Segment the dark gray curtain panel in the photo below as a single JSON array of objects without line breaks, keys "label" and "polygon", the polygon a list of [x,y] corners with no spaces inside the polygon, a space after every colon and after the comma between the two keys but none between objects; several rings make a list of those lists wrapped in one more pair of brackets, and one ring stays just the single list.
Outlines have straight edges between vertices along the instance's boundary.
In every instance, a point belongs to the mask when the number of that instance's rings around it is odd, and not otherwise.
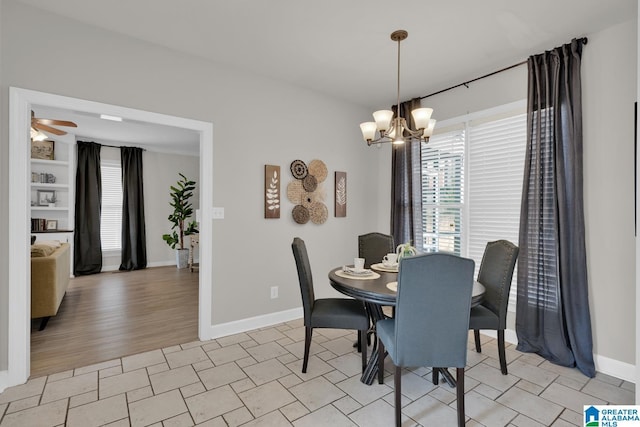
[{"label": "dark gray curtain panel", "polygon": [[144,204],[143,177],[143,149],[135,147],[121,147],[122,186],[123,190],[122,225],[122,232],[121,239],[122,245],[120,270],[136,270],[146,268],[147,264]]},{"label": "dark gray curtain panel", "polygon": [[516,321],[516,330],[518,338],[517,350],[536,353],[556,364],[577,368],[591,378],[595,373],[592,350],[592,334],[589,309],[583,201],[582,119],[580,66],[583,41],[574,39],[571,43],[528,58],[528,130],[519,237],[518,282]]},{"label": "dark gray curtain panel", "polygon": [[[392,175],[391,198],[391,233],[394,237],[397,244],[410,242],[419,250],[423,249],[422,220],[422,192],[421,159],[421,141],[413,140],[400,145],[392,145]],[[406,119],[409,127],[413,130],[414,126],[411,111],[420,107],[420,99],[414,99],[400,104],[400,115]],[[398,110],[394,105],[394,110]]]},{"label": "dark gray curtain panel", "polygon": [[100,162],[100,144],[92,142],[86,142],[78,141],[77,146],[77,160],[75,208],[74,245],[74,275],[78,276],[99,273],[102,267],[102,255],[100,229],[101,201],[102,192]]}]

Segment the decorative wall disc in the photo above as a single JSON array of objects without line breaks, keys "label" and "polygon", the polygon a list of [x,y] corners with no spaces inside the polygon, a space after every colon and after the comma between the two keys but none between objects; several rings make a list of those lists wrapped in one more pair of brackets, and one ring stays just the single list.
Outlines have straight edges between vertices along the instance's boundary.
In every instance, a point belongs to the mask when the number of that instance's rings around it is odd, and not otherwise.
[{"label": "decorative wall disc", "polygon": [[297,179],[302,179],[306,177],[308,173],[308,169],[306,164],[301,160],[294,160],[291,164],[290,168],[291,170],[292,175]]},{"label": "decorative wall disc", "polygon": [[327,220],[328,214],[328,210],[325,204],[320,202],[312,203],[309,209],[310,217],[311,221],[315,224],[323,224]]},{"label": "decorative wall disc", "polygon": [[293,218],[296,223],[300,224],[304,224],[308,222],[309,220],[310,214],[308,209],[301,205],[298,205],[293,208],[292,213]]},{"label": "decorative wall disc", "polygon": [[310,174],[308,174],[302,181],[303,188],[308,192],[313,192],[317,189],[318,182],[315,176]]},{"label": "decorative wall disc", "polygon": [[290,202],[296,205],[301,203],[304,193],[306,193],[303,187],[302,181],[298,180],[292,180],[287,186],[287,197]]},{"label": "decorative wall disc", "polygon": [[323,182],[326,178],[328,174],[327,168],[324,162],[317,159],[313,159],[310,163],[308,167],[308,173],[316,178],[318,183]]}]

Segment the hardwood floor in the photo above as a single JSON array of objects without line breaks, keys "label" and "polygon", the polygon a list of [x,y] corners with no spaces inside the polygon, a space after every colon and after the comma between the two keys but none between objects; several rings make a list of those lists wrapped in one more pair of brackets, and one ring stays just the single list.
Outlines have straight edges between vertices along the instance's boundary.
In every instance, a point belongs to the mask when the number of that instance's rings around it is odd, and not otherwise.
[{"label": "hardwood floor", "polygon": [[40,320],[31,321],[31,378],[47,375],[124,356],[192,341],[198,340],[198,273],[170,266],[152,268],[130,272],[110,272],[73,278],[56,316],[52,317],[44,331],[38,331]]}]

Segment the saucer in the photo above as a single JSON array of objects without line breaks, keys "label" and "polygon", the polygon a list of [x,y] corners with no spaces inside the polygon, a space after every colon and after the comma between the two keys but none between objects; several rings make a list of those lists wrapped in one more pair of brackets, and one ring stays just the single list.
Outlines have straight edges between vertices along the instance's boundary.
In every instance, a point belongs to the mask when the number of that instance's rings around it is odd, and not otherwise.
[{"label": "saucer", "polygon": [[398,271],[398,265],[396,264],[395,266],[391,267],[387,267],[385,266],[381,263],[371,264],[371,268],[378,271],[397,273]]}]

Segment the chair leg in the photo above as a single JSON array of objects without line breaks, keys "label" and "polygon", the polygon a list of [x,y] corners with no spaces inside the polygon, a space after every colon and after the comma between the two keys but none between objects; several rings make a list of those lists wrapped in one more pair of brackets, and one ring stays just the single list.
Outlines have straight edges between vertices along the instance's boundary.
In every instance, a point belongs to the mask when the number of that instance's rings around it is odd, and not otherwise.
[{"label": "chair leg", "polygon": [[395,421],[396,427],[401,427],[401,422],[402,424],[401,417],[401,374],[402,368],[398,366],[395,367],[394,377],[395,411]]},{"label": "chair leg", "polygon": [[385,350],[384,345],[380,339],[378,339],[378,380],[379,384],[383,384],[384,380],[384,366]]},{"label": "chair leg", "polygon": [[457,403],[458,427],[465,427],[465,402],[464,379],[464,368],[456,368],[456,387]]},{"label": "chair leg", "polygon": [[439,368],[433,367],[432,370],[432,382],[434,385],[438,385],[439,381]]},{"label": "chair leg", "polygon": [[507,367],[505,349],[505,343],[504,330],[497,330],[498,343],[498,347],[499,357],[501,369],[503,375],[507,375]]},{"label": "chair leg", "polygon": [[363,351],[362,350],[362,331],[359,330],[358,332],[358,336],[356,344],[357,350],[359,352]]},{"label": "chair leg", "polygon": [[309,327],[305,327],[305,345],[303,362],[302,373],[306,373],[307,371],[308,360],[311,341],[313,328]]},{"label": "chair leg", "polygon": [[359,331],[359,335],[361,344],[362,352],[361,350],[362,362],[362,372],[364,373],[365,370],[367,365],[367,330],[363,330],[365,331]]},{"label": "chair leg", "polygon": [[476,352],[480,353],[481,351],[480,334],[478,329],[474,329],[474,334],[475,346]]}]

